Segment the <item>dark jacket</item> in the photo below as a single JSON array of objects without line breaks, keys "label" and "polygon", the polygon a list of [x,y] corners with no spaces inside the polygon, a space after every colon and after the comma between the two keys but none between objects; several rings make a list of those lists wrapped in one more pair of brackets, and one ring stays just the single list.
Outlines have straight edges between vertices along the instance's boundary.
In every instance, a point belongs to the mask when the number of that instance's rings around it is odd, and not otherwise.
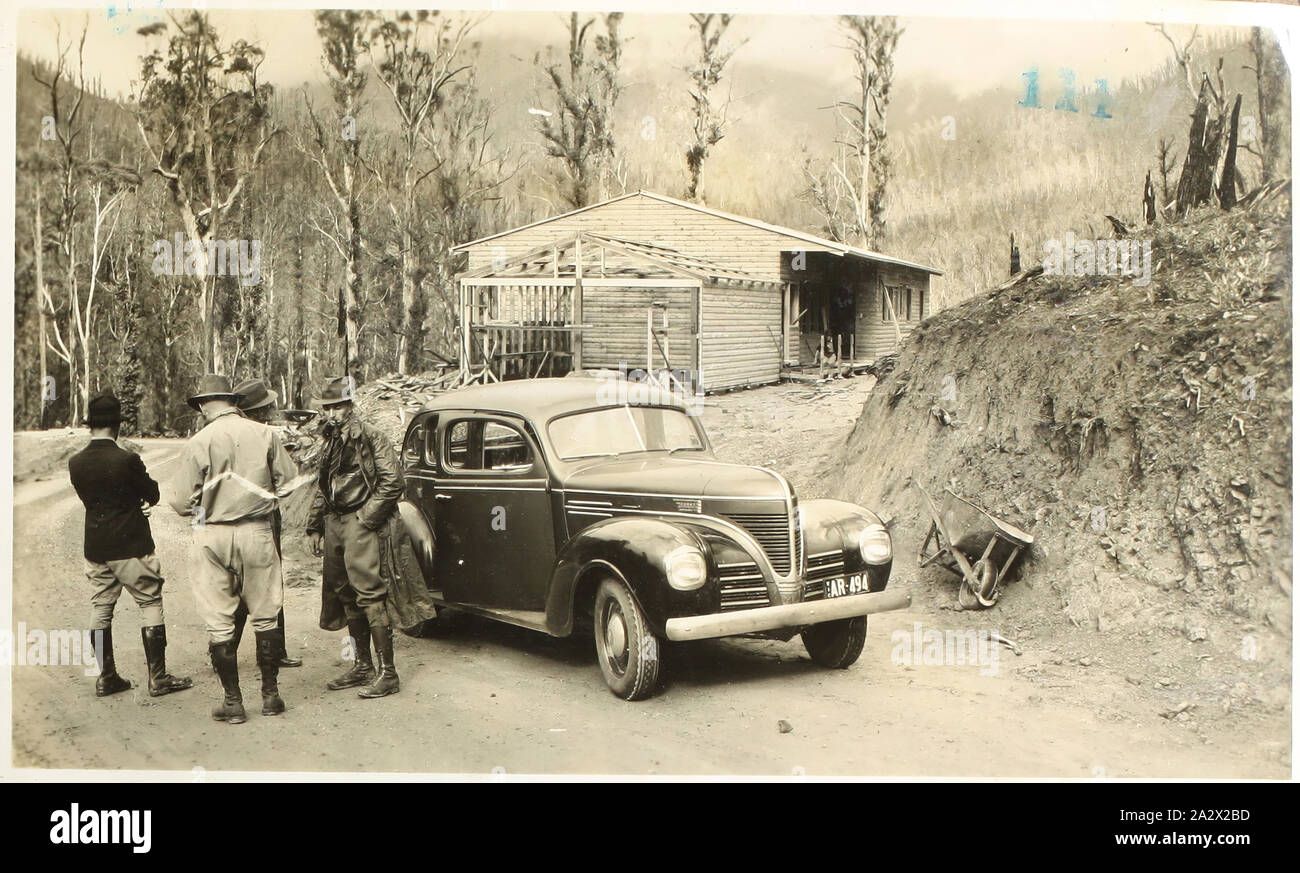
[{"label": "dark jacket", "polygon": [[[380,555],[379,570],[388,592],[384,602],[390,624],[402,628],[411,628],[424,621],[436,618],[437,611],[410,538],[400,513],[393,512],[377,531]],[[322,584],[322,604],[319,625],[322,629],[334,631],[344,628],[347,622],[345,607],[337,591]]]},{"label": "dark jacket", "polygon": [[84,535],[84,557],[98,563],[144,556],[153,553],[155,548],[148,521],[142,510],[142,503],[152,506],[159,502],[159,485],[149,476],[140,455],[123,449],[111,438],[92,439],[87,447],[69,459],[69,472],[73,486],[86,508]]},{"label": "dark jacket", "polygon": [[354,413],[336,429],[329,431],[322,451],[317,493],[312,504],[306,529],[310,533],[323,533],[325,516],[329,513],[343,514],[356,511],[361,524],[371,530],[379,530],[394,511],[403,491],[403,483],[395,451],[385,436],[359,419]]}]

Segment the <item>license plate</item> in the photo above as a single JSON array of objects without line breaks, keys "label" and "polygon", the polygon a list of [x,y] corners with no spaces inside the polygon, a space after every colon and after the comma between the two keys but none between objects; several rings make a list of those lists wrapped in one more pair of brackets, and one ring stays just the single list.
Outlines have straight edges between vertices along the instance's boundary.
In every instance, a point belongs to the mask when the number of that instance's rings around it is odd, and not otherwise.
[{"label": "license plate", "polygon": [[867,593],[869,581],[867,574],[853,574],[848,576],[829,579],[825,581],[825,597],[830,598]]}]

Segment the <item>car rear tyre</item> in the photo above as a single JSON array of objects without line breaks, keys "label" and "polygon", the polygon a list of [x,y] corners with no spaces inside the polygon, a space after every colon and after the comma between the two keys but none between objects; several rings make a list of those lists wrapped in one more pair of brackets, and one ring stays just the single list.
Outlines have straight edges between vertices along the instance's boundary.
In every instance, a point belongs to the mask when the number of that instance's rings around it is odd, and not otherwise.
[{"label": "car rear tyre", "polygon": [[864,645],[867,627],[867,616],[827,622],[807,627],[801,635],[804,646],[813,661],[821,666],[832,669],[845,669],[858,660]]},{"label": "car rear tyre", "polygon": [[654,693],[659,683],[661,641],[653,634],[644,614],[624,584],[611,578],[601,581],[596,594],[593,613],[594,621],[593,631],[602,674],[612,693],[627,701],[645,699]]}]

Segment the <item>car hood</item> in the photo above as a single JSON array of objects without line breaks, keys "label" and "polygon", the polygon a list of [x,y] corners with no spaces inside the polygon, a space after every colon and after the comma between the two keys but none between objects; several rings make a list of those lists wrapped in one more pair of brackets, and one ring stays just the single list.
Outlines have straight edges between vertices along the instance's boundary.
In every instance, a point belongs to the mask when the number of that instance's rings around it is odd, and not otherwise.
[{"label": "car hood", "polygon": [[785,500],[788,487],[784,479],[774,472],[754,467],[723,462],[711,459],[656,455],[647,457],[595,459],[574,470],[562,479],[565,491],[647,495],[660,495],[707,498],[768,498]]}]

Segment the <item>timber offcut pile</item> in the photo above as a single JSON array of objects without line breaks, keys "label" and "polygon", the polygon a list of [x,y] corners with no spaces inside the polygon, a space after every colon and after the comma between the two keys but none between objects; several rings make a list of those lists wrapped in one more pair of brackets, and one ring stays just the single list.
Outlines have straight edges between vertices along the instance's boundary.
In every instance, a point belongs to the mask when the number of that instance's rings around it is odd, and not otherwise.
[{"label": "timber offcut pile", "polygon": [[400,443],[407,423],[422,407],[436,396],[459,385],[460,371],[446,367],[437,370],[416,374],[404,375],[396,373],[377,378],[358,386],[355,401],[358,410],[367,421],[388,435],[395,446]]},{"label": "timber offcut pile", "polygon": [[872,363],[863,369],[864,373],[872,375],[878,379],[882,379],[892,372],[897,365],[899,357],[898,352],[882,355]]}]

